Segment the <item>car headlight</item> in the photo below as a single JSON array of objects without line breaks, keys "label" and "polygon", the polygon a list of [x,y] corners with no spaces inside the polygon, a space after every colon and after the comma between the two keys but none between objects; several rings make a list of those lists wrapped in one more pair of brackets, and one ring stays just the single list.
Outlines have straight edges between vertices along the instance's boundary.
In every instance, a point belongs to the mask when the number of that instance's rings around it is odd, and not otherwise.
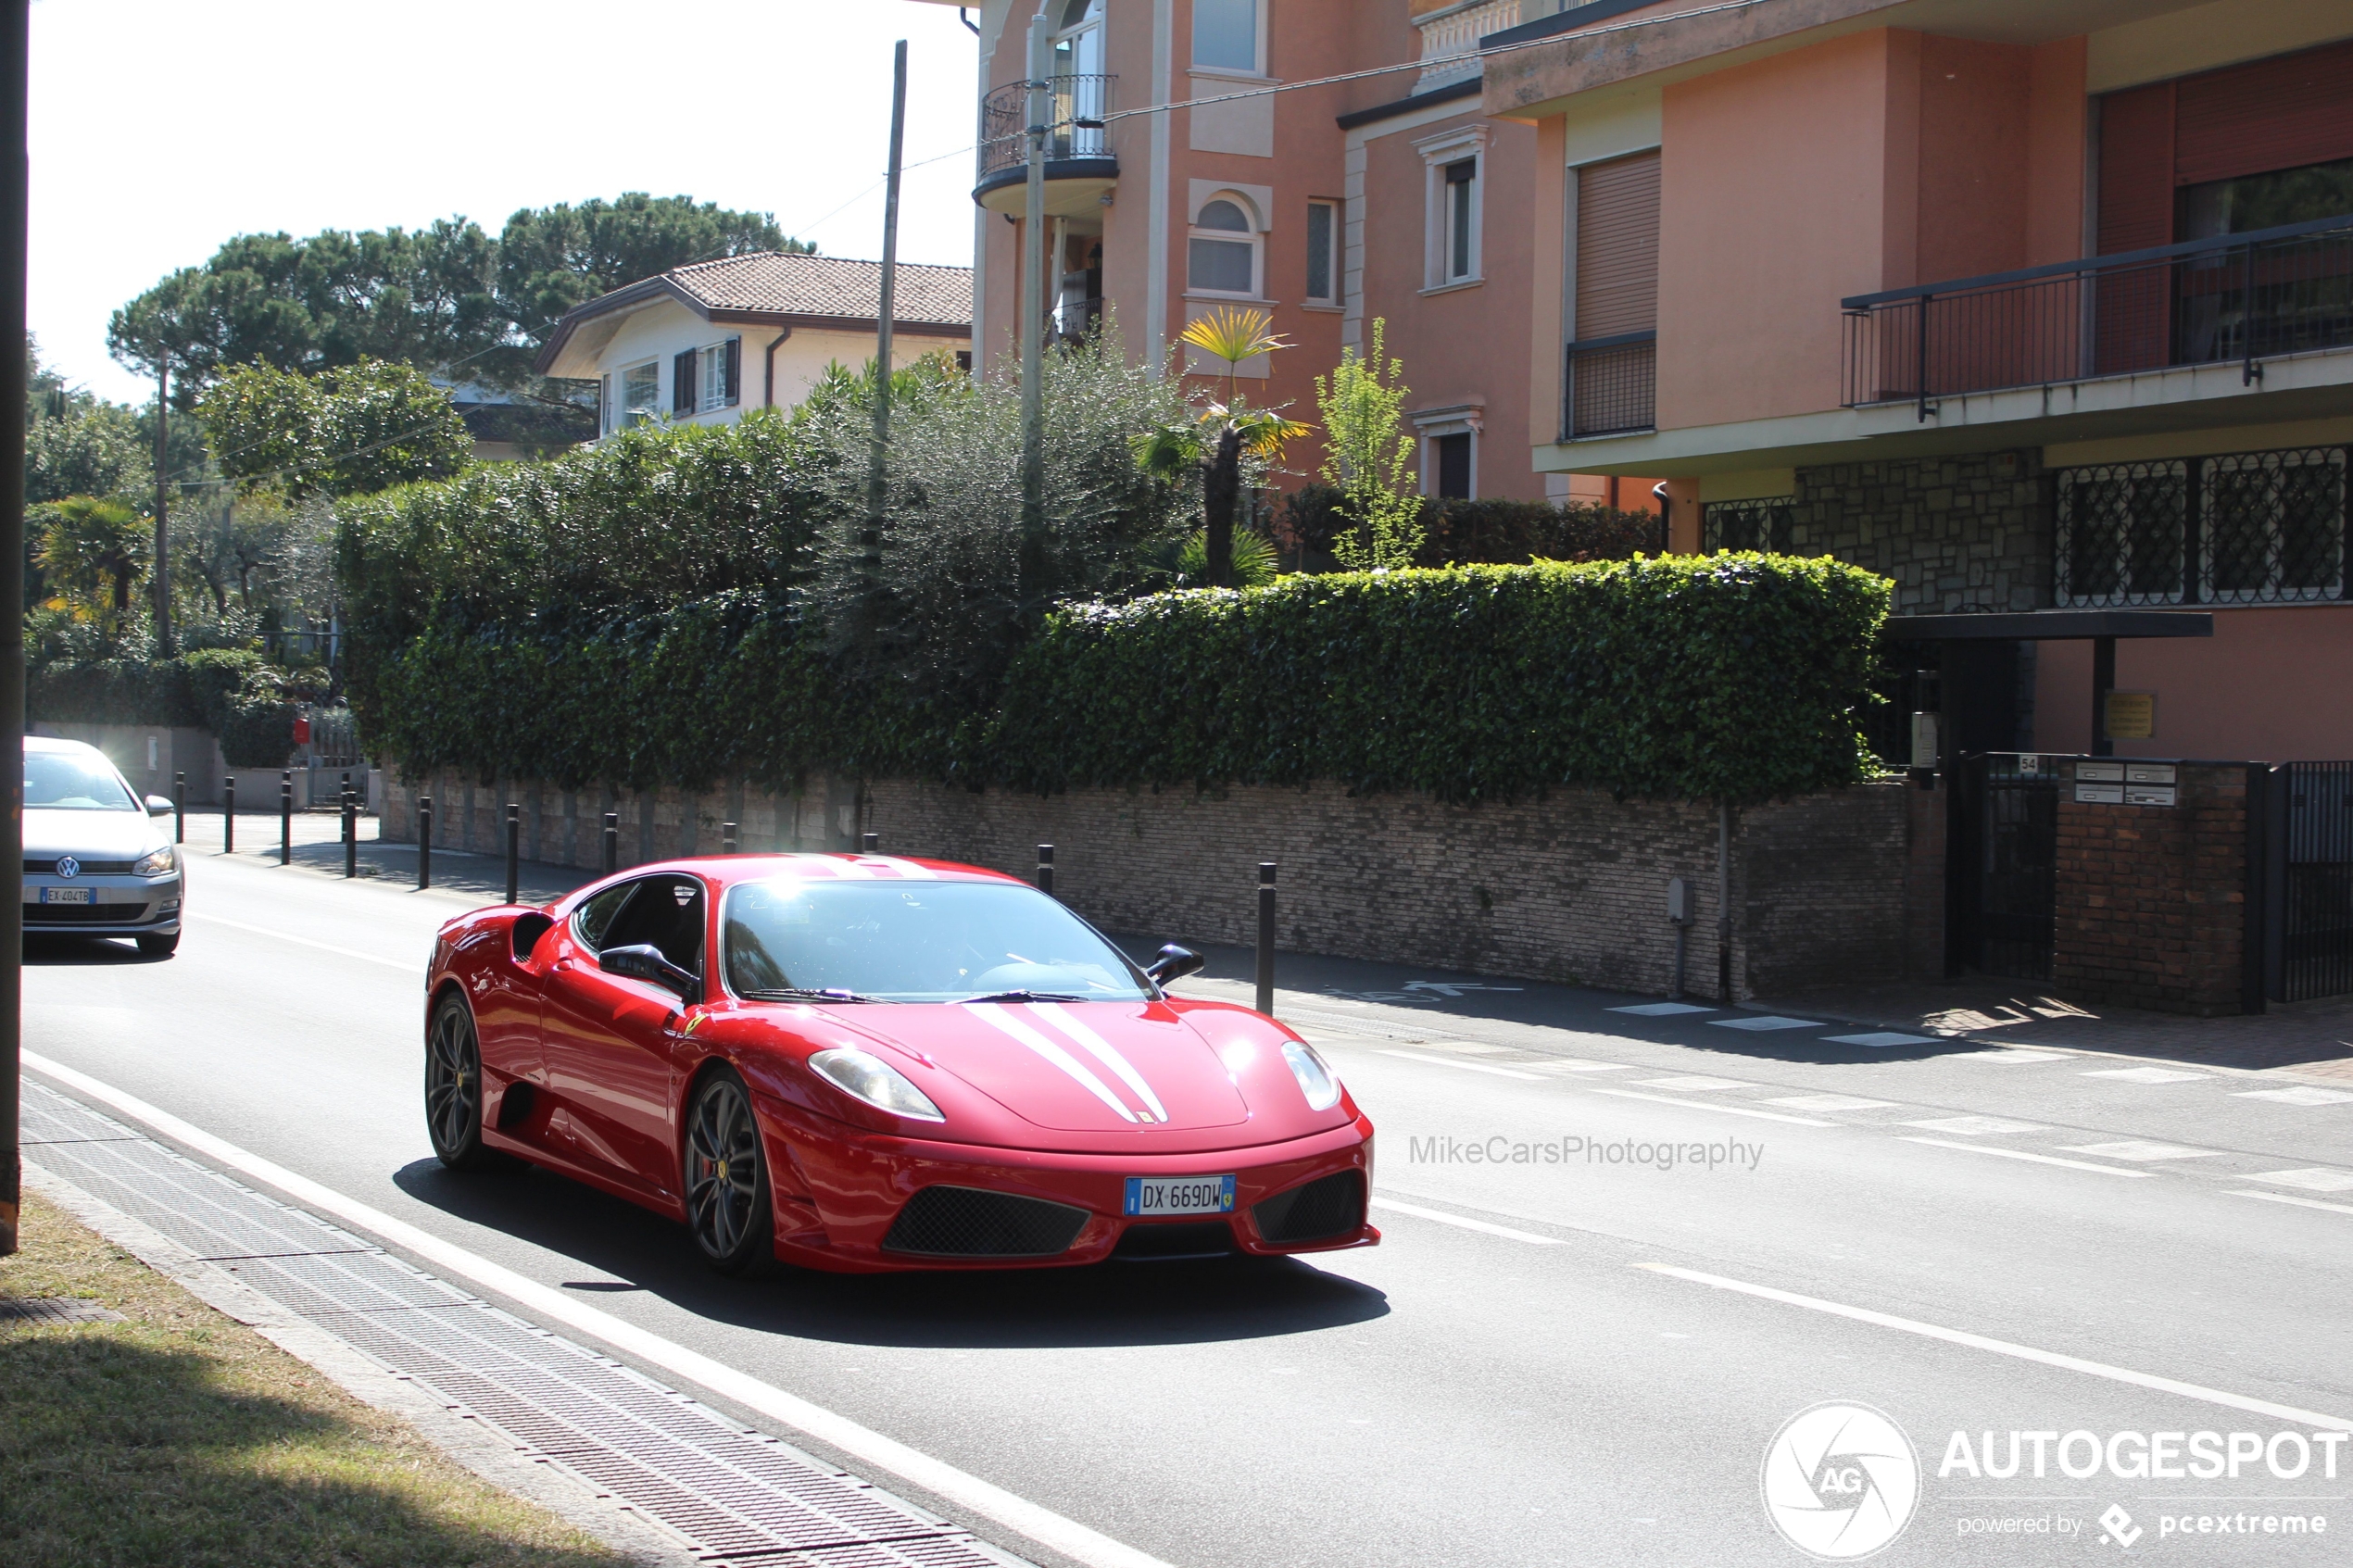
[{"label": "car headlight", "polygon": [[809,1066],[828,1082],[853,1098],[889,1113],[912,1119],[945,1123],[944,1114],[912,1082],[878,1058],[862,1049],[844,1047],[820,1051],[809,1058]]},{"label": "car headlight", "polygon": [[1341,1086],[1338,1077],[1311,1047],[1301,1042],[1292,1041],[1284,1043],[1283,1055],[1311,1110],[1321,1110],[1332,1108],[1340,1098]]},{"label": "car headlight", "polygon": [[134,862],[132,869],[133,874],[141,876],[155,876],[167,874],[176,868],[175,853],[169,846],[150,852]]}]

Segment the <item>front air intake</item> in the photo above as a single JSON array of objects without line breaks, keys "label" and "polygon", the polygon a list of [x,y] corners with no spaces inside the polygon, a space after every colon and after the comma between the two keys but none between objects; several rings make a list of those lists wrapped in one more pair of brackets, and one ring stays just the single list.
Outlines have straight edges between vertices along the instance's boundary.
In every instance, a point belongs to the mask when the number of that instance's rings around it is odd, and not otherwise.
[{"label": "front air intake", "polygon": [[1362,1174],[1354,1171],[1342,1171],[1277,1194],[1252,1206],[1252,1214],[1261,1237],[1269,1245],[1296,1245],[1341,1237],[1362,1227],[1365,1215],[1365,1185]]},{"label": "front air intake", "polygon": [[1056,1256],[1070,1248],[1089,1216],[1086,1210],[1014,1195],[949,1185],[934,1185],[919,1191],[903,1208],[882,1243],[884,1250],[930,1257],[983,1258],[1026,1258]]}]

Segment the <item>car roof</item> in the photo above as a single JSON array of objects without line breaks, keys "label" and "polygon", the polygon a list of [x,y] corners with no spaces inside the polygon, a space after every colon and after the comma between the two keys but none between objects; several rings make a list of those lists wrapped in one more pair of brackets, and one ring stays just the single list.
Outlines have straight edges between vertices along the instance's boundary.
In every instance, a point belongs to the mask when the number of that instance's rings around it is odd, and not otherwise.
[{"label": "car roof", "polygon": [[1023,879],[987,868],[940,859],[846,852],[785,852],[769,854],[678,858],[633,866],[566,897],[574,899],[593,889],[648,876],[677,872],[694,874],[724,889],[734,884],[797,875],[814,880],[876,883],[944,881],[1000,883],[1027,887]]},{"label": "car roof", "polygon": [[47,736],[28,734],[23,738],[24,749],[28,752],[77,752],[85,753],[104,759],[105,755],[99,748],[87,743],[60,737]]}]

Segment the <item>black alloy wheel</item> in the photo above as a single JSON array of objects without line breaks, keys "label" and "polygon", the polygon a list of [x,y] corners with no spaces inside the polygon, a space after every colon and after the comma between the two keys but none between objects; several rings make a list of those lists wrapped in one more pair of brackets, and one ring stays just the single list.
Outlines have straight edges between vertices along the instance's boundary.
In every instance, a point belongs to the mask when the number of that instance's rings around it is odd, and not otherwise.
[{"label": "black alloy wheel", "polygon": [[434,1009],[428,1026],[425,1073],[425,1103],[429,1135],[438,1160],[452,1170],[476,1170],[490,1163],[493,1156],[482,1142],[482,1095],[480,1053],[473,1019],[464,998],[450,993]]},{"label": "black alloy wheel", "polygon": [[721,1273],[739,1275],[757,1272],[774,1261],[771,1188],[749,1093],[733,1072],[718,1068],[698,1088],[687,1115],[684,1176],[688,1223],[705,1261]]}]

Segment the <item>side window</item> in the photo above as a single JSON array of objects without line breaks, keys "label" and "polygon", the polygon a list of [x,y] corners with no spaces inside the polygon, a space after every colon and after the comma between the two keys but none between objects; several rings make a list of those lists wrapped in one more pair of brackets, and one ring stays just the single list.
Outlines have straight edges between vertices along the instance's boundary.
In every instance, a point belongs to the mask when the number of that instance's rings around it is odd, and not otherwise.
[{"label": "side window", "polygon": [[598,951],[607,945],[605,938],[615,916],[639,884],[635,883],[623,883],[598,894],[580,906],[572,916],[575,936],[591,952]]},{"label": "side window", "polygon": [[642,944],[655,946],[673,964],[699,974],[702,967],[705,905],[702,884],[691,876],[667,875],[646,878],[633,884],[635,894],[605,929],[600,949]]}]

